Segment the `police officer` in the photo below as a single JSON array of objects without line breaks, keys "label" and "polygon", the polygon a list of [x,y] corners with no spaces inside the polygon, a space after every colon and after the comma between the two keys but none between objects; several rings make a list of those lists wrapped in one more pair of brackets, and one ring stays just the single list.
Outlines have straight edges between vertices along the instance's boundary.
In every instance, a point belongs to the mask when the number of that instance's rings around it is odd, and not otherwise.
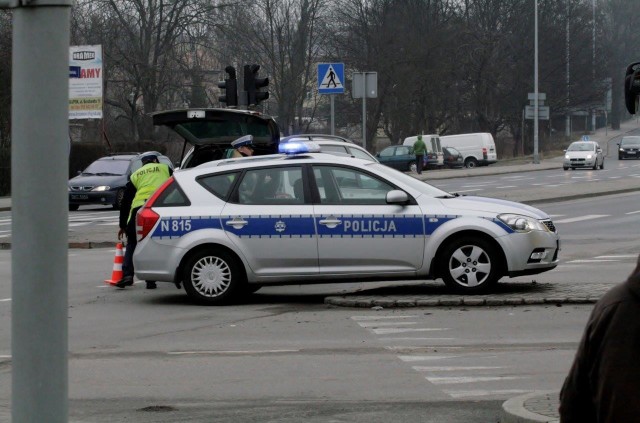
[{"label": "police officer", "polygon": [[248,135],[240,138],[232,142],[231,145],[235,150],[232,157],[234,158],[241,157],[247,157],[252,156],[254,152],[253,141],[253,135]]},{"label": "police officer", "polygon": [[[117,288],[124,288],[133,284],[134,273],[133,256],[137,244],[136,223],[136,213],[146,201],[172,174],[172,170],[168,165],[160,163],[156,153],[150,152],[143,154],[141,158],[142,166],[136,171],[131,174],[125,188],[125,192],[120,210],[118,240],[122,239],[125,234],[127,238],[127,242],[123,265],[123,279],[116,283]],[[156,283],[152,281],[147,281],[146,289],[156,289]]]}]

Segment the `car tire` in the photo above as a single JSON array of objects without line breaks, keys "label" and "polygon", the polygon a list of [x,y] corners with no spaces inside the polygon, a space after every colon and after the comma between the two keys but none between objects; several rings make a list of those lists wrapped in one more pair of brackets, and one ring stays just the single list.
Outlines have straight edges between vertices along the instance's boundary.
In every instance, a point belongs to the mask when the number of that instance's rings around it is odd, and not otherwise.
[{"label": "car tire", "polygon": [[604,169],[604,158],[603,160],[600,166],[599,165],[600,170]]},{"label": "car tire", "polygon": [[417,173],[417,166],[415,162],[414,160],[414,162],[410,162],[408,165],[410,171],[416,173]]},{"label": "car tire", "polygon": [[595,161],[592,169],[595,170],[599,169],[598,168],[597,159]]},{"label": "car tire", "polygon": [[116,194],[115,199],[115,201],[113,205],[113,209],[118,210],[122,207],[122,203],[124,195],[124,189],[119,189]]},{"label": "car tire", "polygon": [[563,170],[566,171],[570,168],[567,167],[563,167]]},{"label": "car tire", "polygon": [[237,259],[229,252],[214,248],[208,248],[198,251],[187,260],[183,270],[183,283],[186,292],[191,299],[200,304],[211,305],[221,305],[228,304],[242,293],[245,285],[246,278]]},{"label": "car tire", "polygon": [[472,157],[465,159],[465,167],[469,169],[476,168],[478,165],[478,163],[476,159]]},{"label": "car tire", "polygon": [[456,293],[469,294],[484,293],[493,287],[501,277],[501,263],[493,245],[481,238],[464,237],[454,241],[444,249],[438,260],[441,264],[440,275],[447,286]]},{"label": "car tire", "polygon": [[79,209],[79,205],[77,204],[69,204],[68,209],[70,211],[77,211]]},{"label": "car tire", "polygon": [[625,158],[621,155],[618,155],[618,160],[622,160]]}]

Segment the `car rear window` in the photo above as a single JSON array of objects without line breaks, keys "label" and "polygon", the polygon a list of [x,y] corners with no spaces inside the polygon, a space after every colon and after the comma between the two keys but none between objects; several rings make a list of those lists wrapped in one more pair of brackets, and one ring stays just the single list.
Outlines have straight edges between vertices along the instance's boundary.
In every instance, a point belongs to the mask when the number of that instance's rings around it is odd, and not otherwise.
[{"label": "car rear window", "polygon": [[175,178],[164,190],[158,197],[153,204],[153,207],[169,207],[188,206],[191,204],[188,198],[184,193],[177,182],[176,183]]},{"label": "car rear window", "polygon": [[226,200],[235,181],[240,173],[241,172],[236,172],[232,173],[209,175],[197,178],[197,182],[220,199]]}]

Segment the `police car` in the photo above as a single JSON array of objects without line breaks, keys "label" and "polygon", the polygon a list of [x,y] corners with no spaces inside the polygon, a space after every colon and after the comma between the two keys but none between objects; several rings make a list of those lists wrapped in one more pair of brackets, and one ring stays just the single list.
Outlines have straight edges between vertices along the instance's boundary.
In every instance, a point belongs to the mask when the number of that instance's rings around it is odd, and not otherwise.
[{"label": "police car", "polygon": [[481,293],[491,289],[501,277],[541,273],[555,268],[558,264],[559,236],[549,216],[538,209],[518,203],[489,198],[453,195],[379,163],[319,153],[319,147],[309,143],[287,143],[279,145],[284,154],[213,161],[194,168],[178,171],[151,197],[137,215],[139,241],[134,256],[136,276],[142,280],[171,282],[184,289],[194,301],[207,304],[222,304],[266,285],[273,285],[401,278],[431,279],[442,278],[447,286],[459,293]]}]

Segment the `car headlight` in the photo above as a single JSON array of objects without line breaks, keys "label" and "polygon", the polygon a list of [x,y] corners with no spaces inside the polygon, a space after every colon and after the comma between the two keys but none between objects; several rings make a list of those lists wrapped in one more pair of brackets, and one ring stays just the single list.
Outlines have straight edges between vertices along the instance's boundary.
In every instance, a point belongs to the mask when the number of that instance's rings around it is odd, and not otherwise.
[{"label": "car headlight", "polygon": [[589,153],[586,157],[586,159],[591,159],[593,156],[590,154]]},{"label": "car headlight", "polygon": [[527,216],[514,214],[501,214],[496,217],[512,229],[517,232],[529,232],[535,230],[544,231],[548,231],[547,227],[542,223],[536,219]]},{"label": "car headlight", "polygon": [[623,152],[626,151],[622,148],[619,149],[620,152]]},{"label": "car headlight", "polygon": [[107,191],[110,189],[110,186],[98,186],[94,188],[90,191],[98,192]]},{"label": "car headlight", "polygon": [[565,159],[569,160],[570,158],[568,154],[566,156],[565,154]]}]

